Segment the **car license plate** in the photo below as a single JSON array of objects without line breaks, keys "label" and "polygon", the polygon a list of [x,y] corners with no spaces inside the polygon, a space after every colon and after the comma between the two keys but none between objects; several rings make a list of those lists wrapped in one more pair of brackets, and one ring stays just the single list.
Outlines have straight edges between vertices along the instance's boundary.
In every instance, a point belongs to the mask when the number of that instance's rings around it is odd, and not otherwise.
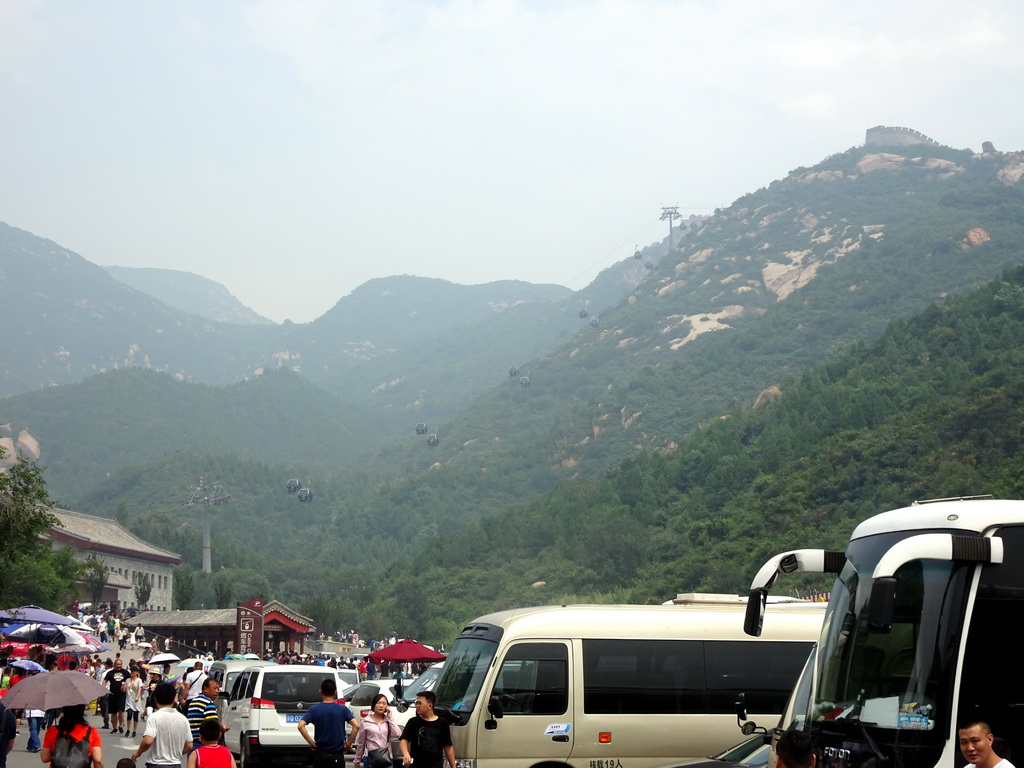
[{"label": "car license plate", "polygon": [[298,723],[301,719],[302,715],[297,713],[295,714],[286,714],[286,723]]}]

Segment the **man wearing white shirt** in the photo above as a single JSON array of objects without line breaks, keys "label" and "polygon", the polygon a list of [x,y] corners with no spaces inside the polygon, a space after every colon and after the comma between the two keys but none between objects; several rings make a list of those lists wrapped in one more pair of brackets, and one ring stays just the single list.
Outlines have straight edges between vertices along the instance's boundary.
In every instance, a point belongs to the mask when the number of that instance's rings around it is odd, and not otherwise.
[{"label": "man wearing white shirt", "polygon": [[140,744],[130,758],[137,762],[141,755],[152,749],[150,759],[144,764],[149,768],[180,768],[182,756],[188,754],[192,749],[192,735],[188,720],[174,706],[177,695],[177,691],[171,683],[161,682],[156,686],[153,696],[157,709],[147,718],[146,729]]}]

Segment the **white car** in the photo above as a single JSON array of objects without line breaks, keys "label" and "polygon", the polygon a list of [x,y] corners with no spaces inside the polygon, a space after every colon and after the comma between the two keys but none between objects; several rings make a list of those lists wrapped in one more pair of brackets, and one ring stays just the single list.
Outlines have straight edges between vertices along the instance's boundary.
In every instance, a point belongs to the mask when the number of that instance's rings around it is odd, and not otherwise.
[{"label": "white car", "polygon": [[391,679],[378,679],[376,680],[368,680],[350,687],[344,691],[344,698],[346,704],[356,717],[362,719],[371,713],[371,704],[376,695],[381,693],[385,695],[390,705],[394,700],[396,681]]},{"label": "white car", "polygon": [[310,762],[310,748],[296,728],[303,715],[314,704],[321,702],[320,687],[324,679],[333,678],[340,691],[344,684],[335,669],[326,666],[270,664],[245,668],[236,678],[228,701],[223,722],[229,729],[226,734],[226,745],[239,756],[239,768],[260,763]]}]

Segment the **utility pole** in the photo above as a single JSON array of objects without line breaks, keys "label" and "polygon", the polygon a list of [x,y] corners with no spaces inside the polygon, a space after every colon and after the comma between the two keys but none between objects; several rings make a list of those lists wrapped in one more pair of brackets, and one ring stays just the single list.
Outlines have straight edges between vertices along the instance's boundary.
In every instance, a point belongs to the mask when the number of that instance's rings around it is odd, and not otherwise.
[{"label": "utility pole", "polygon": [[182,502],[184,506],[205,506],[203,538],[203,559],[202,570],[206,573],[212,573],[212,561],[210,527],[210,507],[228,502],[230,498],[221,485],[214,485],[212,489],[206,489],[204,479],[201,475],[198,485],[190,487],[188,494]]},{"label": "utility pole", "polygon": [[672,237],[673,233],[672,229],[673,225],[673,220],[676,218],[682,218],[678,211],[678,206],[663,206],[660,220],[668,220],[669,224],[669,245],[668,249],[671,254],[673,246]]}]

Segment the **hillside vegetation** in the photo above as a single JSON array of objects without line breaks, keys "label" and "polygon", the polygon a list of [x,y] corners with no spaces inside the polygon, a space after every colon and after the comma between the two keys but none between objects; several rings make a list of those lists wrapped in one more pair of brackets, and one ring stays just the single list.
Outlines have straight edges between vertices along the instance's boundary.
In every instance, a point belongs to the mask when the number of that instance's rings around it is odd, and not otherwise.
[{"label": "hillside vegetation", "polygon": [[967,296],[950,299],[909,320],[894,322],[875,343],[851,345],[828,362],[782,384],[781,397],[758,408],[739,406],[705,426],[670,452],[644,452],[602,477],[570,481],[534,504],[505,511],[452,536],[439,539],[391,579],[370,610],[398,618],[400,628],[421,629],[431,638],[449,638],[461,622],[494,609],[574,600],[658,602],[685,591],[744,592],[762,561],[788,547],[842,547],[856,523],[873,514],[920,499],[982,494],[1019,499],[1024,489],[1024,267]]}]

